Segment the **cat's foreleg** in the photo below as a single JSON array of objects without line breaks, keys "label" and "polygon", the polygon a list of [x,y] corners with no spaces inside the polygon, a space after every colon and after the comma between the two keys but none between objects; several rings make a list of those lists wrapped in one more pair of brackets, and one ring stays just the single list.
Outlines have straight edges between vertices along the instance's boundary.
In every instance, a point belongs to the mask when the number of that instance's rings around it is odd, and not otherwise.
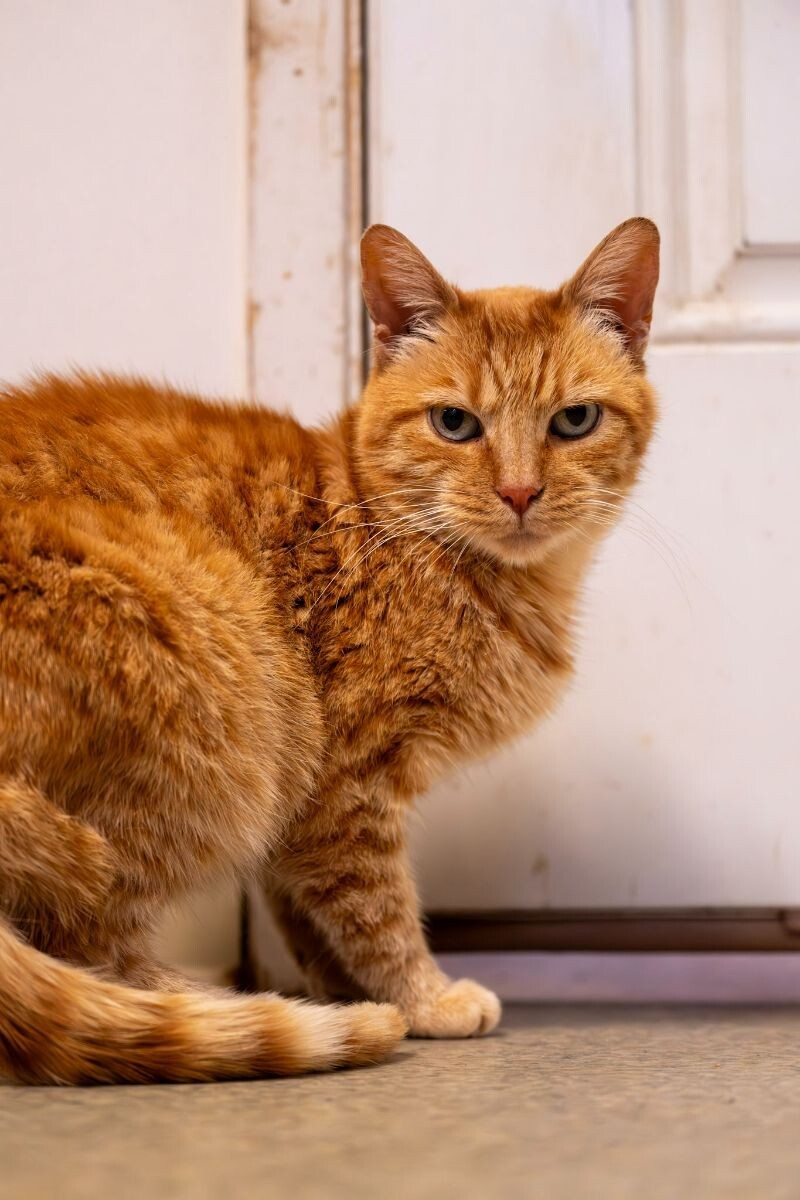
[{"label": "cat's foreleg", "polygon": [[375,798],[364,786],[321,799],[295,828],[287,849],[273,866],[288,906],[303,919],[296,927],[310,926],[317,934],[318,955],[323,948],[335,964],[337,976],[367,998],[394,1003],[406,1017],[412,1036],[465,1037],[488,1033],[497,1025],[501,1011],[497,996],[471,980],[451,981],[438,967],[427,946],[420,918],[420,908],[406,848],[404,807]]},{"label": "cat's foreleg", "polygon": [[352,979],[348,978],[333,952],[312,920],[299,910],[288,892],[281,889],[279,882],[271,877],[263,883],[273,918],[287,948],[301,971],[307,992],[311,997],[340,1000],[366,999],[365,993]]}]

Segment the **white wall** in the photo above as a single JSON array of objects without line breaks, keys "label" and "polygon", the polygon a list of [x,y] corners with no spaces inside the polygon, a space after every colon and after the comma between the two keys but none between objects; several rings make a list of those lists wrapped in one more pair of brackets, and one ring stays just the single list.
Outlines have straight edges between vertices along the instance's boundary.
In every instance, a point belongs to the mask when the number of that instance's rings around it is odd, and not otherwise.
[{"label": "white wall", "polygon": [[[40,368],[62,371],[73,365],[135,372],[216,394],[242,395],[246,387],[246,17],[244,0],[134,0],[0,0],[0,379],[15,381]],[[161,954],[212,974],[235,963],[238,945],[238,897],[229,887],[193,901],[164,925]]]},{"label": "white wall", "polygon": [[245,0],[136,0],[134,4],[95,0],[1,0],[0,13],[0,378],[15,379],[40,366],[62,370],[70,363],[138,372],[215,392],[242,393],[246,382],[245,276],[246,173],[245,168]]}]

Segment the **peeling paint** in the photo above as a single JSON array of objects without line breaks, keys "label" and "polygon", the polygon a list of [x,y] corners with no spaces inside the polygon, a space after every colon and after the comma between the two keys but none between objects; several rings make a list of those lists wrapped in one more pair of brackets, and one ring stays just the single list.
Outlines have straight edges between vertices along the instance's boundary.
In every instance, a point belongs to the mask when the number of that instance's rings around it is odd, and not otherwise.
[{"label": "peeling paint", "polygon": [[[280,374],[282,389],[311,421],[329,413],[331,401],[346,404],[360,392],[363,381],[363,346],[358,243],[363,224],[362,131],[362,0],[306,0],[289,8],[280,0],[248,0],[249,302],[248,386],[251,396],[273,394]],[[321,325],[316,360],[294,350],[307,337],[310,318]],[[257,321],[262,307],[268,319]]]}]

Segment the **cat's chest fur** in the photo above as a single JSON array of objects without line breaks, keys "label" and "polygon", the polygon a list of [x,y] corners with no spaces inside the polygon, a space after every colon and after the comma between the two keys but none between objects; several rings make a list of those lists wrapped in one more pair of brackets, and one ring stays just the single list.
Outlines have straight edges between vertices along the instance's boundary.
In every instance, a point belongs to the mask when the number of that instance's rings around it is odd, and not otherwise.
[{"label": "cat's chest fur", "polygon": [[328,773],[377,778],[399,795],[413,795],[448,769],[485,754],[532,726],[555,704],[571,672],[571,613],[574,586],[550,595],[548,582],[520,575],[516,580],[497,580],[490,571],[453,570],[450,558],[435,558],[428,547],[398,547],[356,574],[316,623],[314,654],[329,734]]}]

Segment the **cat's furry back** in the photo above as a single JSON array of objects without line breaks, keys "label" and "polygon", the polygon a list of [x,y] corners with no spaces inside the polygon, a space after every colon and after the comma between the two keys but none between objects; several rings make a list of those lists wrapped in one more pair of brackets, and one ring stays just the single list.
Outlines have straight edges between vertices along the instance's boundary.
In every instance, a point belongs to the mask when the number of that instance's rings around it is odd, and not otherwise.
[{"label": "cat's furry back", "polygon": [[[655,405],[640,365],[657,264],[657,238],[648,222],[629,222],[603,243],[578,275],[556,294],[519,289],[469,294],[450,288],[400,235],[377,226],[365,241],[365,292],[376,327],[376,363],[363,401],[323,431],[260,408],[217,405],[149,384],[103,377],[48,378],[5,392],[0,407],[0,1067],[19,1079],[65,1081],[210,1079],[307,1070],[381,1058],[403,1033],[459,1037],[487,1031],[500,1015],[495,997],[474,983],[447,981],[427,952],[403,844],[406,803],[447,767],[485,752],[527,728],[552,707],[571,671],[571,628],[581,578],[596,542],[634,478],[652,427]],[[316,994],[378,1002],[318,1008],[269,996],[203,995],[150,957],[149,938],[157,913],[187,890],[222,873],[257,873]],[[548,444],[550,415],[582,397],[604,405],[604,427],[581,447]],[[469,446],[442,442],[429,425],[429,408],[458,401],[481,417],[484,433]],[[516,519],[502,499],[508,476],[521,471],[539,506]]]}]

